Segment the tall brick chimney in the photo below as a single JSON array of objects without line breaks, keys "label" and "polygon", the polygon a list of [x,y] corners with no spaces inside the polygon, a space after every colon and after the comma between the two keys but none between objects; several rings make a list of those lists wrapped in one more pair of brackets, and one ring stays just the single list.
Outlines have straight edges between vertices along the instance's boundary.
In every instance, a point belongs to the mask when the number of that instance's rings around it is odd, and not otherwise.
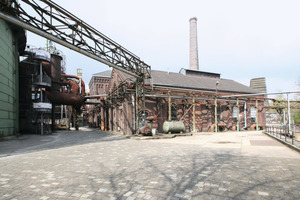
[{"label": "tall brick chimney", "polygon": [[199,70],[198,57],[198,51],[197,34],[197,19],[198,18],[194,17],[189,20],[190,24],[190,69],[193,70]]}]

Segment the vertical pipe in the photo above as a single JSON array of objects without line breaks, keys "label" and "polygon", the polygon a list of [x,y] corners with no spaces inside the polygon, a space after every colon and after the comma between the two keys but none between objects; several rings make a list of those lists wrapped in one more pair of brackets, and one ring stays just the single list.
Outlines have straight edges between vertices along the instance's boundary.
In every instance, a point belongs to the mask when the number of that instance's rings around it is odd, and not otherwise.
[{"label": "vertical pipe", "polygon": [[282,131],[282,127],[279,127],[279,132],[280,138],[281,140]]},{"label": "vertical pipe", "polygon": [[137,130],[139,129],[139,116],[138,109],[139,105],[138,98],[138,83],[136,83],[136,93],[135,97],[136,101],[135,99],[136,105],[135,103],[136,115],[136,130],[135,128],[137,134]]},{"label": "vertical pipe", "polygon": [[135,117],[135,113],[136,115],[135,111],[136,107],[135,109],[135,97],[133,93],[132,96],[132,122],[133,124],[132,125],[134,134],[136,131],[136,122],[135,119],[136,121]]},{"label": "vertical pipe", "polygon": [[[41,83],[43,78],[42,71],[42,62],[40,62],[40,83]],[[43,135],[43,114],[41,111],[41,135]],[[43,102],[43,91],[41,87],[40,90],[40,102]]]},{"label": "vertical pipe", "polygon": [[258,100],[256,97],[256,131],[258,131]]},{"label": "vertical pipe", "polygon": [[294,146],[294,140],[295,130],[295,126],[296,128],[295,123],[293,127],[292,138],[292,143]]},{"label": "vertical pipe", "polygon": [[[40,63],[40,84],[42,81],[42,77],[43,79],[42,72],[42,63]],[[43,97],[42,88],[40,88],[40,102],[43,102]]]},{"label": "vertical pipe", "polygon": [[41,111],[41,135],[43,135],[43,113]]},{"label": "vertical pipe", "polygon": [[195,133],[196,132],[196,128],[195,115],[195,97],[193,94],[193,132]]},{"label": "vertical pipe", "polygon": [[61,105],[61,122],[63,119],[63,105]]},{"label": "vertical pipe", "polygon": [[286,131],[287,127],[285,126],[284,126],[284,130],[285,138],[285,143],[287,139],[287,129]]},{"label": "vertical pipe", "polygon": [[168,111],[169,117],[168,115],[168,120],[171,121],[171,96],[169,91],[168,93]]},{"label": "vertical pipe", "polygon": [[217,99],[215,96],[215,132],[218,132],[218,125],[217,122],[218,124],[217,115]]},{"label": "vertical pipe", "polygon": [[105,113],[105,117],[106,115],[105,120],[105,130],[107,130],[108,132],[109,128],[109,110],[108,106],[105,102],[106,101],[102,101],[104,102]]},{"label": "vertical pipe", "polygon": [[236,102],[237,110],[237,131],[239,131],[240,118],[239,115],[239,100],[238,98]]},{"label": "vertical pipe", "polygon": [[142,93],[143,97],[142,95],[143,111],[142,109],[143,113],[143,117],[142,121],[143,119],[142,124],[143,126],[146,125],[146,108],[145,93],[145,78],[143,78]]},{"label": "vertical pipe", "polygon": [[113,118],[115,117],[113,112],[113,108],[112,101],[111,99],[109,103],[110,104],[109,111],[109,126],[111,127],[109,127],[111,131],[114,131]]},{"label": "vertical pipe", "polygon": [[65,111],[67,122],[67,126],[69,130],[70,128],[70,122],[71,120],[69,116],[68,109],[67,105],[65,105]]},{"label": "vertical pipe", "polygon": [[43,78],[42,67],[42,62],[40,62],[40,78],[39,82],[42,83]]},{"label": "vertical pipe", "polygon": [[245,100],[244,107],[244,117],[245,125],[244,126],[246,130],[247,127],[247,104]]},{"label": "vertical pipe", "polygon": [[289,95],[287,92],[287,102],[288,106],[287,104],[288,108],[288,133],[289,133],[291,129],[291,125],[290,110],[290,106]]},{"label": "vertical pipe", "polygon": [[68,106],[64,105],[65,113],[65,118],[68,119],[68,114],[67,107]]},{"label": "vertical pipe", "polygon": [[82,90],[81,77],[79,80],[79,90],[80,90],[79,94],[82,94]]},{"label": "vertical pipe", "polygon": [[52,132],[55,132],[55,104],[52,103],[52,128],[51,126]]}]

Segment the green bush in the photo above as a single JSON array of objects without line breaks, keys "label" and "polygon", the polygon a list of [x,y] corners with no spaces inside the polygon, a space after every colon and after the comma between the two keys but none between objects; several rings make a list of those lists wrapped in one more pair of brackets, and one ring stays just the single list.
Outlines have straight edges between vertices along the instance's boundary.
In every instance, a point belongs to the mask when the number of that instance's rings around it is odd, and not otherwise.
[{"label": "green bush", "polygon": [[300,124],[300,111],[299,111],[297,112],[296,112],[294,116],[294,120],[295,124]]}]

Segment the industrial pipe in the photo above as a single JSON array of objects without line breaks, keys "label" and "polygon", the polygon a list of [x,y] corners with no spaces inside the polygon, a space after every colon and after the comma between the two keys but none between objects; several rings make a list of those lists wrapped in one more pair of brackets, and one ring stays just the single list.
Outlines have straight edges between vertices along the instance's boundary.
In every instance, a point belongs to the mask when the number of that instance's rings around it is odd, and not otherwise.
[{"label": "industrial pipe", "polygon": [[[81,78],[77,76],[73,75],[61,74],[61,77],[68,78],[74,78],[80,81],[81,81],[81,94],[84,95],[85,95],[85,84]],[[75,88],[74,83],[71,82],[71,86],[74,86],[74,90]],[[77,85],[78,87],[78,84]]]},{"label": "industrial pipe", "polygon": [[55,87],[45,91],[45,93],[48,99],[53,103],[57,105],[70,105],[74,107],[76,109],[80,109],[80,108],[83,104],[85,101],[84,97],[82,95],[86,94],[85,93],[85,85],[83,81],[77,76],[71,75],[61,74],[61,77],[68,79],[69,78],[74,78],[80,80],[81,80],[81,93],[80,95],[78,83],[76,81],[72,80],[63,80],[61,83],[64,85],[70,85],[72,90],[69,92],[60,91],[59,89]]},{"label": "industrial pipe", "polygon": [[51,91],[46,90],[45,93],[47,97],[50,101],[52,103],[56,105],[70,105],[77,109],[78,109],[83,105],[84,101],[83,97],[80,96],[80,95],[72,93],[65,93],[55,90],[49,90]]}]

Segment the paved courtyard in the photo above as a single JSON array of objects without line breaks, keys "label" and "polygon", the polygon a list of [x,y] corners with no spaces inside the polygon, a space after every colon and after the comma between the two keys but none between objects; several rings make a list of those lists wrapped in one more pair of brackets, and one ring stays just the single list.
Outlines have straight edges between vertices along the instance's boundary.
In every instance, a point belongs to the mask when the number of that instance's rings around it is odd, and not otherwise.
[{"label": "paved courtyard", "polygon": [[42,136],[25,136],[20,139],[0,143],[0,199],[16,199],[20,200],[27,199],[47,200],[58,199],[82,200],[87,199],[187,199],[300,199],[300,153],[292,150],[260,132],[197,133],[192,136],[178,137],[171,139],[145,140],[133,140],[125,137],[83,128],[81,131],[63,131],[52,135]]}]

